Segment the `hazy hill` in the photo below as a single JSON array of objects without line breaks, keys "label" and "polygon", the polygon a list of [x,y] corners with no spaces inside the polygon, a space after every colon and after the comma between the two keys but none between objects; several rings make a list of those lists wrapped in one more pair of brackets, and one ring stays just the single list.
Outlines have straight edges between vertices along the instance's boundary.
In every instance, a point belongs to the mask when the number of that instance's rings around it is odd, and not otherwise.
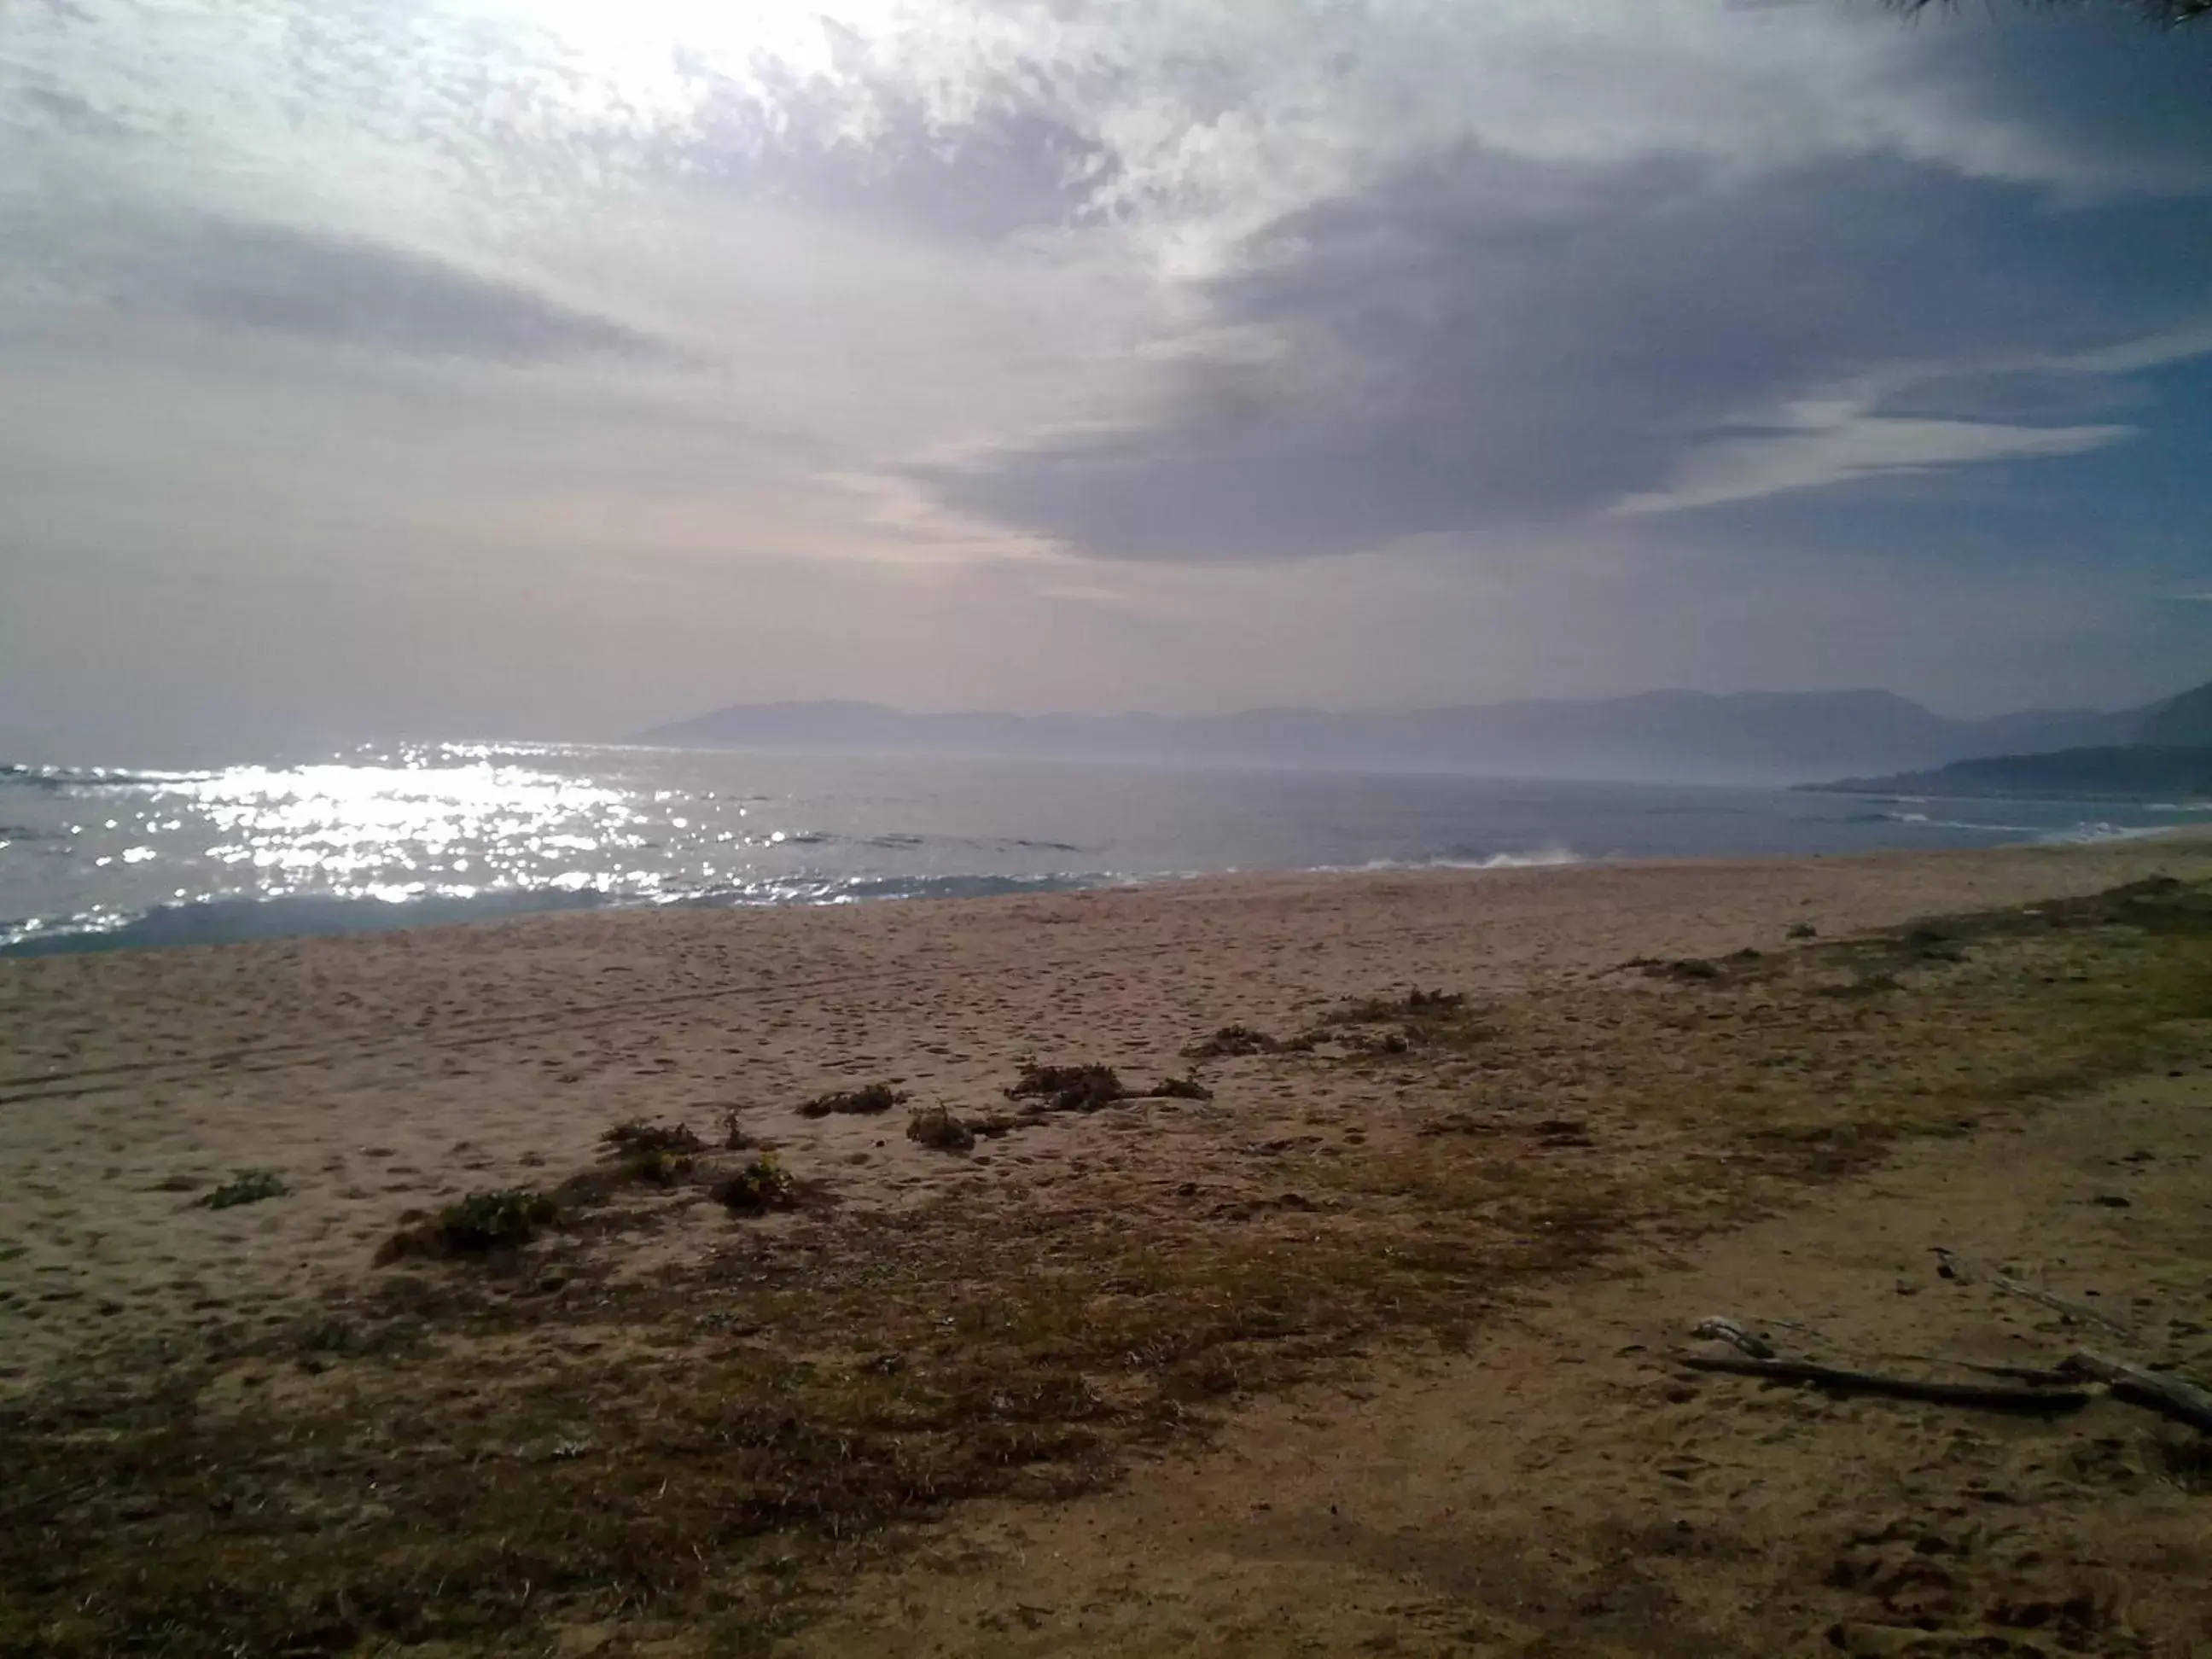
[{"label": "hazy hill", "polygon": [[2212,684],[2208,684],[2154,707],[2130,741],[2144,744],[2172,746],[2212,746]]},{"label": "hazy hill", "polygon": [[790,702],[734,706],[641,733],[638,741],[670,746],[1102,759],[1442,771],[1553,778],[1775,782],[1938,768],[1957,760],[2026,751],[2129,744],[2170,721],[2177,731],[2212,720],[2212,687],[2147,708],[2112,713],[2081,709],[2028,712],[1978,721],[1947,719],[1902,697],[1881,691],[1720,696],[1672,690],[1601,701],[1529,701],[1413,711],[1256,710],[1227,716],[1021,715],[1000,713],[910,714],[862,702]]},{"label": "hazy hill", "polygon": [[1839,793],[1897,793],[1952,798],[1997,797],[2148,801],[2212,799],[2212,746],[2135,745],[2069,749],[2049,753],[1989,757],[1957,762],[1939,769],[1807,787]]}]

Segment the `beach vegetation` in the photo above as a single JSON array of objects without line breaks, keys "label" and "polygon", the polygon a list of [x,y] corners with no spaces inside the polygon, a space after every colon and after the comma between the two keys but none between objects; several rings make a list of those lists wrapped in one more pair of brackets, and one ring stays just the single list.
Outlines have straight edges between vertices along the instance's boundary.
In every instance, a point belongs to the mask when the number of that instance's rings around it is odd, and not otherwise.
[{"label": "beach vegetation", "polygon": [[797,1194],[794,1178],[773,1152],[763,1152],[718,1179],[710,1191],[714,1200],[733,1212],[753,1213],[790,1206]]},{"label": "beach vegetation", "polygon": [[1257,1029],[1240,1024],[1234,1024],[1222,1027],[1210,1036],[1185,1048],[1185,1057],[1195,1060],[1251,1056],[1275,1052],[1279,1046],[1273,1037]]},{"label": "beach vegetation", "polygon": [[471,1193],[437,1212],[430,1219],[396,1231],[380,1250],[380,1263],[411,1256],[475,1256],[515,1250],[527,1243],[559,1217],[559,1206],[551,1196],[534,1189],[515,1188]]},{"label": "beach vegetation", "polygon": [[1463,993],[1416,988],[1404,994],[1360,999],[1328,1011],[1284,1048],[1292,1052],[1312,1052],[1324,1044],[1333,1044],[1353,1055],[1404,1055],[1420,1048],[1463,1049],[1489,1042],[1497,1033]]},{"label": "beach vegetation", "polygon": [[608,1129],[599,1139],[609,1155],[629,1157],[648,1156],[677,1157],[696,1154],[707,1150],[705,1142],[684,1124],[664,1125],[633,1118]]},{"label": "beach vegetation", "polygon": [[799,1115],[813,1120],[835,1115],[870,1115],[884,1114],[905,1103],[909,1097],[887,1083],[878,1082],[850,1091],[824,1092],[801,1103],[798,1109]]},{"label": "beach vegetation", "polygon": [[233,1179],[195,1200],[196,1206],[217,1211],[253,1204],[288,1194],[290,1189],[279,1176],[266,1169],[251,1169],[240,1171]]},{"label": "beach vegetation", "polygon": [[1060,1066],[1044,1065],[1033,1061],[1024,1061],[1020,1078],[1005,1091],[1012,1098],[1036,1098],[1055,1111],[1092,1112],[1131,1097],[1114,1068],[1097,1063]]},{"label": "beach vegetation", "polygon": [[[909,1115],[905,1132],[907,1138],[927,1148],[951,1152],[965,1152],[972,1148],[976,1139],[976,1130],[942,1105],[919,1109]],[[1009,1120],[1006,1127],[1013,1127]]]}]

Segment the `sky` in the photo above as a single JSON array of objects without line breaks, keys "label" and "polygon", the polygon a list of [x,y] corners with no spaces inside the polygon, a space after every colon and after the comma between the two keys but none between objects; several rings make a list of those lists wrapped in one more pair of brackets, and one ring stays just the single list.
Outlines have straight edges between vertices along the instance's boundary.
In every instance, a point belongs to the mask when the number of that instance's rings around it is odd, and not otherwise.
[{"label": "sky", "polygon": [[1884,686],[1953,713],[2145,701],[2212,676],[2212,26],[2160,33],[2114,7],[1966,6],[1909,21],[1862,0],[0,0],[0,748],[2,758],[421,735],[607,739],[732,702],[854,696],[919,708],[1216,711],[1263,705],[1418,707],[1533,696]]}]

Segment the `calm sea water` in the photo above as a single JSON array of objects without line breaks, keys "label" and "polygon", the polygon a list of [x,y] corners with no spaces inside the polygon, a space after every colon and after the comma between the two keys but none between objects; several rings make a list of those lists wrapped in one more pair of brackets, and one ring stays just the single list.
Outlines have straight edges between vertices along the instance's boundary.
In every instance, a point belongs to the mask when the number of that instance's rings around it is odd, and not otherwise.
[{"label": "calm sea water", "polygon": [[1520,865],[1670,855],[1826,853],[2112,837],[2212,818],[2212,808],[1887,799],[1748,790],[1006,762],[793,757],[567,745],[421,744],[355,750],[312,762],[168,772],[0,767],[0,954],[216,941],[452,921],[523,910],[611,905],[823,903],[1073,889],[1232,871]]}]

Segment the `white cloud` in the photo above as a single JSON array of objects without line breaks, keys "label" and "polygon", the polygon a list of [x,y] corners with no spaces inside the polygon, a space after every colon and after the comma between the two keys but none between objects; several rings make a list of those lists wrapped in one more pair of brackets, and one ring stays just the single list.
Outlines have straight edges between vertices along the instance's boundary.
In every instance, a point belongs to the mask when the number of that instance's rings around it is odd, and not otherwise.
[{"label": "white cloud", "polygon": [[1915,473],[1960,465],[2084,454],[2123,441],[2135,428],[2117,425],[2031,427],[1962,421],[1903,418],[1870,414],[1863,403],[1804,403],[1784,412],[1788,429],[1758,437],[1723,440],[1692,452],[1674,478],[1662,489],[1627,495],[1612,510],[1623,517],[1680,511],[1891,475]]}]

